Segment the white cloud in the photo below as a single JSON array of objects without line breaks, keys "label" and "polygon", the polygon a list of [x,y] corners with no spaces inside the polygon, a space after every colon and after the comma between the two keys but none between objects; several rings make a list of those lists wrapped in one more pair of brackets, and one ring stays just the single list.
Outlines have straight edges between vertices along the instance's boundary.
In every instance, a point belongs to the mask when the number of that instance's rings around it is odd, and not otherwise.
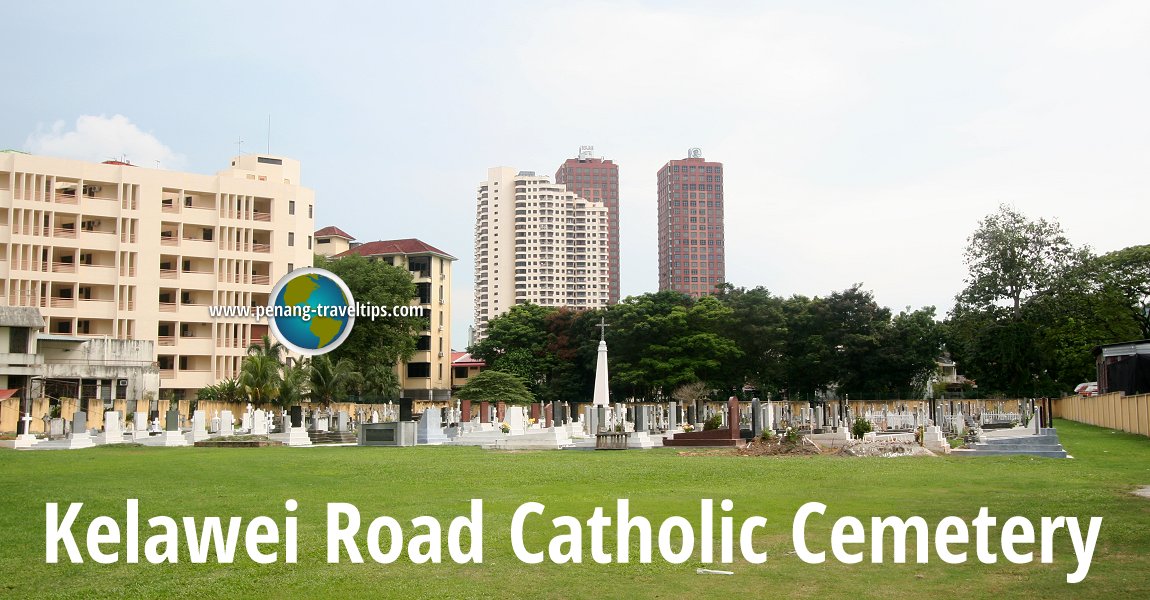
[{"label": "white cloud", "polygon": [[185,157],[175,152],[150,133],[142,131],[125,116],[117,114],[111,117],[91,115],[83,115],[77,118],[74,127],[68,130],[64,121],[59,119],[46,130],[41,127],[25,140],[25,149],[32,153],[88,161],[124,160],[143,167],[157,167],[179,170],[187,163]]}]

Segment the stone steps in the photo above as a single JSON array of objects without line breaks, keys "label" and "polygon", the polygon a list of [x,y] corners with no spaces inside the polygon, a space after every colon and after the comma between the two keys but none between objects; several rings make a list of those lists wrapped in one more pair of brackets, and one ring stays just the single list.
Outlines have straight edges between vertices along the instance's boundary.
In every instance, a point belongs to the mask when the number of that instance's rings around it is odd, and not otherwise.
[{"label": "stone steps", "polygon": [[313,445],[330,444],[356,444],[358,441],[357,435],[352,432],[335,432],[331,431],[325,432],[313,432],[309,431],[308,436]]},{"label": "stone steps", "polygon": [[1043,429],[1041,434],[1036,435],[1000,436],[985,437],[984,441],[974,444],[972,448],[962,450],[959,455],[1000,456],[1013,455],[1026,455],[1056,458],[1068,458],[1067,453],[1060,442],[1056,432],[1052,429]]}]

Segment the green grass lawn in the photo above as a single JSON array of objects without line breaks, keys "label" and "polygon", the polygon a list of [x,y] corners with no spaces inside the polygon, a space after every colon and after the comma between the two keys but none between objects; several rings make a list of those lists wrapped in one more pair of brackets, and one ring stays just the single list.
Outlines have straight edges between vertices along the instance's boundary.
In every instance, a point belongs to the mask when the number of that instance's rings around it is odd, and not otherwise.
[{"label": "green grass lawn", "polygon": [[[867,598],[1150,597],[1150,500],[1130,495],[1133,488],[1150,484],[1150,439],[1067,422],[1056,423],[1073,461],[1024,457],[858,459],[831,457],[680,456],[674,451],[499,453],[464,447],[287,449],[103,448],[66,452],[0,452],[0,598],[103,597],[690,598]],[[546,504],[546,517],[529,520],[527,547],[542,550],[555,533],[548,519],[565,514],[586,520],[597,505],[613,517],[616,498],[629,498],[632,512],[650,518],[656,526],[669,515],[682,515],[697,525],[700,498],[733,499],[736,528],[747,515],[762,514],[770,521],[756,536],[756,546],[771,553],[765,565],[742,563],[736,539],[735,564],[706,566],[735,571],[735,576],[696,575],[697,557],[680,565],[667,564],[656,552],[652,564],[637,564],[635,543],[630,564],[593,564],[585,535],[585,563],[526,565],[514,557],[509,540],[510,516],[519,505],[532,500]],[[143,542],[151,533],[144,522],[149,516],[268,516],[283,524],[285,499],[299,501],[299,563],[262,565],[249,561],[240,540],[235,565],[189,564],[184,543],[179,564],[97,564],[89,559],[83,538],[90,519],[104,513],[123,523],[126,498],[140,499]],[[360,537],[373,517],[387,514],[404,523],[419,515],[437,516],[445,529],[452,517],[466,513],[470,498],[484,499],[484,563],[452,564],[444,547],[444,564],[374,564],[361,541],[365,564],[326,563],[326,502],[348,502],[358,506],[364,519]],[[1054,564],[1008,564],[980,565],[969,544],[970,561],[962,566],[942,563],[933,550],[933,525],[949,514],[971,520],[984,505],[998,518],[1060,516],[1105,517],[1091,569],[1084,583],[1068,585],[1064,576],[1075,569],[1074,553],[1063,530],[1056,539]],[[890,564],[876,564],[865,563],[843,566],[829,555],[829,533],[834,520],[840,516],[923,516],[932,527],[930,563]],[[45,502],[85,502],[74,532],[87,563],[45,564]],[[791,521],[798,507],[809,500],[828,504],[828,515],[811,520],[807,535],[813,550],[828,550],[828,563],[808,566],[791,553]],[[607,551],[614,552],[614,530],[607,531]],[[999,548],[996,528],[990,550]]]}]

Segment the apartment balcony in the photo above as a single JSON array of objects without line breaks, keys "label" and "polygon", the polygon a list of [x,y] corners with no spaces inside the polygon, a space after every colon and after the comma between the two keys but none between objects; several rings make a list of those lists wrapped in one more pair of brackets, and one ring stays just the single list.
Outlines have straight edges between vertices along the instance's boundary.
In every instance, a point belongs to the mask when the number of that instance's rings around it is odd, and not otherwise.
[{"label": "apartment balcony", "polygon": [[183,287],[209,289],[215,286],[216,276],[213,271],[202,269],[197,270],[184,270],[179,274],[179,278]]},{"label": "apartment balcony", "polygon": [[271,222],[271,213],[258,211],[252,211],[252,219],[256,221],[267,222]]},{"label": "apartment balcony", "polygon": [[179,272],[173,269],[160,269],[160,279],[179,279]]},{"label": "apartment balcony", "polygon": [[82,318],[105,318],[110,319],[115,317],[115,301],[110,298],[106,299],[79,299],[77,302],[77,307]]},{"label": "apartment balcony", "polygon": [[51,265],[51,272],[56,273],[76,273],[76,264],[73,262],[53,262]]},{"label": "apartment balcony", "polygon": [[178,352],[185,355],[211,355],[214,351],[214,344],[211,337],[193,336],[179,336],[176,340],[176,346],[178,346]]},{"label": "apartment balcony", "polygon": [[[215,383],[210,369],[182,369],[174,372],[174,376],[170,381],[165,381],[167,387],[195,389],[193,388],[201,388]],[[164,378],[161,370],[161,380],[164,380]]]},{"label": "apartment balcony", "polygon": [[41,308],[75,308],[76,304],[76,300],[74,298],[54,297],[45,297],[41,299]]}]

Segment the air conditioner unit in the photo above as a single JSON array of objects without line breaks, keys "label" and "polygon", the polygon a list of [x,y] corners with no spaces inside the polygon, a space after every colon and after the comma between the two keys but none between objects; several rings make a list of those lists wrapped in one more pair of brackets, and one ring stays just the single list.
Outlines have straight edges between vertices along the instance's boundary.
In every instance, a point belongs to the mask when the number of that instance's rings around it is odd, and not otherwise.
[{"label": "air conditioner unit", "polygon": [[438,327],[438,331],[440,332],[444,331],[444,327],[445,326],[441,325],[439,326]]},{"label": "air conditioner unit", "polygon": [[443,358],[445,356],[444,352],[439,352],[438,355],[439,358]]},{"label": "air conditioner unit", "polygon": [[126,387],[128,384],[128,379],[118,379],[117,382],[117,386],[120,387]]}]

